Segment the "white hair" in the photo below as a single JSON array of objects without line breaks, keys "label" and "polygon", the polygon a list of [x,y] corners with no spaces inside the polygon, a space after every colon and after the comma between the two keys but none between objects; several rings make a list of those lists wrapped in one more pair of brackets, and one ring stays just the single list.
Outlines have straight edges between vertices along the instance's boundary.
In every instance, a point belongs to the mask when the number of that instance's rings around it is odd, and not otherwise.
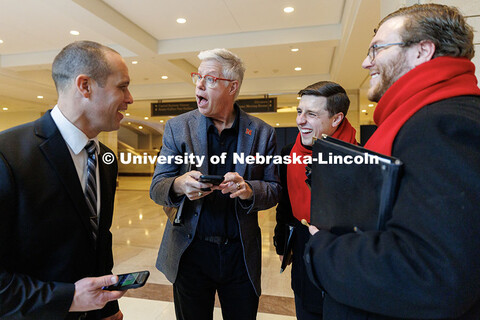
[{"label": "white hair", "polygon": [[243,80],[245,69],[244,65],[242,61],[237,55],[226,49],[222,48],[218,48],[210,50],[202,51],[198,54],[198,58],[202,61],[209,60],[215,60],[222,64],[222,69],[223,77],[230,79],[237,80],[239,83],[239,88],[237,91],[235,98],[238,96]]}]

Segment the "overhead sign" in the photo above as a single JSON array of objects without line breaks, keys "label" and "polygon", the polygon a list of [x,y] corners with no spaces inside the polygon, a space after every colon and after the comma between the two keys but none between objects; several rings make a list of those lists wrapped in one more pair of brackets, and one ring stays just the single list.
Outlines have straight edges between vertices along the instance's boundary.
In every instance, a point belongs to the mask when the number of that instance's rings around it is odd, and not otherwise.
[{"label": "overhead sign", "polygon": [[[161,102],[151,103],[151,116],[167,116],[178,115],[197,109],[197,105],[196,101],[184,101],[182,102]],[[277,108],[277,98],[260,98],[256,99],[245,99],[237,100],[236,102],[242,110],[249,113],[254,112],[276,112]]]}]

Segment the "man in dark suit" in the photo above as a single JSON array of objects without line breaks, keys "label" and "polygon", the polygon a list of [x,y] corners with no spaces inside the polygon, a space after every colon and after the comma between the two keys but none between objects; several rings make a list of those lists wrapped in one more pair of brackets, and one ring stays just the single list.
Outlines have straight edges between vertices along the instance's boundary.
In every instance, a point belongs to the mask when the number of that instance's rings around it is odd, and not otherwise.
[{"label": "man in dark suit", "polygon": [[[425,4],[402,8],[381,20],[362,66],[369,70],[371,77],[368,95],[370,100],[378,102],[374,115],[378,128],[365,147],[374,151],[397,157],[403,162],[403,173],[390,219],[386,222],[385,231],[374,230],[340,235],[310,227],[313,236],[307,245],[305,258],[307,270],[315,283],[326,291],[323,313],[324,320],[336,319],[480,319],[480,221],[479,206],[480,184],[480,93],[475,75],[475,66],[470,60],[474,56],[473,31],[456,8],[435,4]],[[345,200],[359,203],[372,200],[351,195]],[[355,180],[360,190],[363,182]]]},{"label": "man in dark suit", "polygon": [[[275,155],[275,130],[262,121],[243,112],[234,102],[239,92],[244,72],[243,62],[237,56],[225,49],[215,49],[199,53],[201,62],[197,73],[191,73],[195,84],[198,109],[181,115],[167,122],[163,139],[162,156],[193,155],[205,158],[203,162],[177,164],[173,161],[166,164],[157,164],[150,191],[151,198],[160,205],[167,206],[170,220],[167,222],[157,260],[157,267],[173,284],[175,308],[177,319],[212,320],[215,296],[218,291],[224,319],[255,319],[260,295],[261,251],[261,234],[258,222],[258,211],[270,208],[278,202],[280,191],[279,178],[274,164],[247,164],[244,157],[252,155]],[[199,181],[202,174],[220,175],[223,181],[219,186]]]},{"label": "man in dark suit", "polygon": [[111,227],[117,171],[117,163],[106,164],[100,159],[115,160],[112,151],[97,141],[99,132],[117,130],[123,115],[119,112],[126,110],[133,99],[128,90],[129,78],[127,67],[124,61],[116,51],[94,42],[83,41],[69,44],[57,55],[52,66],[52,74],[58,94],[58,104],[38,120],[4,131],[0,135],[0,319],[103,319],[118,320],[123,318],[116,301],[124,293],[106,291],[101,288],[116,282],[118,277],[110,275],[113,265]]}]

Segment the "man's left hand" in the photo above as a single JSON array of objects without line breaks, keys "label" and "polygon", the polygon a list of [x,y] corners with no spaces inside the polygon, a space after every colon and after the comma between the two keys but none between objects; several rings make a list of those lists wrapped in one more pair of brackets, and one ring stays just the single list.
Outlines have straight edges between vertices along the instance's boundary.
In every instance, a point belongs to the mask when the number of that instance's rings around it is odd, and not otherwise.
[{"label": "man's left hand", "polygon": [[311,225],[307,228],[309,228],[309,231],[311,235],[313,235],[319,231],[320,230],[316,227],[312,225]]},{"label": "man's left hand", "polygon": [[103,318],[101,319],[104,320],[123,320],[123,315],[121,311],[118,311],[117,313],[109,317]]},{"label": "man's left hand", "polygon": [[214,188],[220,190],[223,194],[230,193],[230,198],[239,198],[243,200],[247,200],[251,199],[253,195],[253,191],[248,183],[246,183],[242,176],[241,176],[236,172],[229,172],[224,175],[224,182],[217,187]]}]

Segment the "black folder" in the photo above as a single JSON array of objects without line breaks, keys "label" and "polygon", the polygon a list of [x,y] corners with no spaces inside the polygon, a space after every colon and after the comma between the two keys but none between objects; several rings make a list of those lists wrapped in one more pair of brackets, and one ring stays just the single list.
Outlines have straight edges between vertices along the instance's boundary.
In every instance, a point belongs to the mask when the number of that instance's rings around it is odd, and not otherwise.
[{"label": "black folder", "polygon": [[285,241],[283,258],[282,260],[280,272],[281,273],[285,270],[287,266],[291,263],[293,255],[293,238],[292,238],[295,228],[294,226],[286,224],[285,226],[286,230],[285,229],[286,233]]},{"label": "black folder", "polygon": [[402,163],[399,159],[374,152],[359,146],[355,145],[324,135],[320,139],[316,140],[313,146],[312,160],[311,211],[311,223],[319,228],[326,229],[339,234],[347,232],[371,230],[384,230],[386,222],[390,219],[392,210],[394,204],[401,175]]}]

